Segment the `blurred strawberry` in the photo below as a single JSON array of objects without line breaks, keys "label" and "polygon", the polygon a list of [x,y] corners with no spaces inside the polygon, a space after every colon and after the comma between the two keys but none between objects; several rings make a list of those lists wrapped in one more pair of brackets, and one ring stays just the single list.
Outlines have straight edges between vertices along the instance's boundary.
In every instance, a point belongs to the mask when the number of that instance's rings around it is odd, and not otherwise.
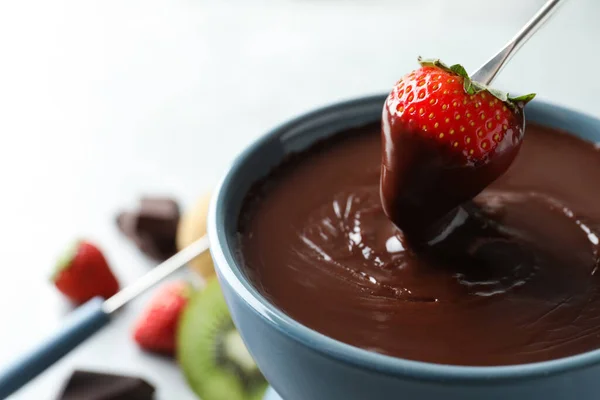
[{"label": "blurred strawberry", "polygon": [[192,290],[192,286],[188,282],[182,281],[177,281],[166,284],[160,288],[149,304],[148,307],[134,326],[133,335],[134,339],[143,350],[171,355],[175,353],[175,346],[176,334],[180,315],[186,305]]},{"label": "blurred strawberry", "polygon": [[112,272],[102,252],[93,244],[84,240],[80,240],[73,243],[63,255],[57,264],[52,280],[57,289],[61,292],[73,302],[77,304],[83,303],[97,296],[108,298],[115,294],[119,291],[119,284],[116,278]]}]

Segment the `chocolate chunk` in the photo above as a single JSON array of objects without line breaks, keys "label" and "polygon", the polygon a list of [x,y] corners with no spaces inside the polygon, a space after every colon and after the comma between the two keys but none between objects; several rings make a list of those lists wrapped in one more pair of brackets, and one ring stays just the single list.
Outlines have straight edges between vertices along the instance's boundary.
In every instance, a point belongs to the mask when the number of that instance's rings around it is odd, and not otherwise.
[{"label": "chocolate chunk", "polygon": [[140,201],[140,216],[148,216],[166,221],[174,216],[179,216],[179,207],[176,201],[168,198],[148,197],[143,197]]},{"label": "chocolate chunk", "polygon": [[179,209],[176,203],[169,200],[164,200],[144,199],[141,203],[141,207],[137,223],[137,231],[148,233],[158,240],[167,241],[175,239],[176,232],[179,219]]},{"label": "chocolate chunk", "polygon": [[150,400],[154,398],[155,388],[144,379],[136,377],[81,370],[75,370],[62,390],[56,400]]},{"label": "chocolate chunk", "polygon": [[170,240],[165,240],[160,238],[154,237],[150,234],[143,232],[139,232],[139,236],[137,238],[138,246],[141,251],[151,258],[161,261],[166,259],[176,253],[176,249]]},{"label": "chocolate chunk", "polygon": [[123,212],[118,215],[117,220],[117,224],[122,233],[128,237],[133,240],[136,236],[136,229],[138,218],[138,214],[133,212]]},{"label": "chocolate chunk", "polygon": [[143,253],[152,258],[161,261],[166,259],[176,253],[176,236],[180,215],[180,210],[176,201],[165,197],[144,197],[140,200],[139,209],[133,212],[121,212],[117,218],[117,224],[122,233],[130,239]]}]

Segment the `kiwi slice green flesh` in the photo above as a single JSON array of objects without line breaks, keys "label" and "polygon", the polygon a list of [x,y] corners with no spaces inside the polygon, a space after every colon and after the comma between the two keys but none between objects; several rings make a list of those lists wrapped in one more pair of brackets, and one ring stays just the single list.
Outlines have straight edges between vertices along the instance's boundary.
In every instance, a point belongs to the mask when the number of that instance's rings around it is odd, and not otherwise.
[{"label": "kiwi slice green flesh", "polygon": [[187,382],[195,393],[203,400],[259,400],[263,399],[267,386],[266,382],[243,342],[233,323],[217,279],[213,277],[202,291],[196,292],[191,296],[185,309],[182,314],[177,334],[177,358]]}]

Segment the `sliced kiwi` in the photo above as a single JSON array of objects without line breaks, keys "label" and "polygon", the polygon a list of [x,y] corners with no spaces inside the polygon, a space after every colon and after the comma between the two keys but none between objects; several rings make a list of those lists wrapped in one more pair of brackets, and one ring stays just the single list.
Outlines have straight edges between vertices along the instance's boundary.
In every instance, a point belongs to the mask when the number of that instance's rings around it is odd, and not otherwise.
[{"label": "sliced kiwi", "polygon": [[268,385],[243,342],[233,323],[217,279],[209,279],[206,288],[192,295],[181,317],[177,340],[177,358],[186,379],[194,392],[203,400],[262,400]]}]

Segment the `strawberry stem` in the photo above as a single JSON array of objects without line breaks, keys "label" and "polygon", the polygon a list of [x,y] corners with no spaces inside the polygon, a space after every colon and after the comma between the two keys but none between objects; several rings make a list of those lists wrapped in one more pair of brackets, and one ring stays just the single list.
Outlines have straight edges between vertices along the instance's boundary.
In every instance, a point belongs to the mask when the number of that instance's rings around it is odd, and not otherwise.
[{"label": "strawberry stem", "polygon": [[79,248],[80,240],[73,240],[63,252],[59,258],[56,264],[50,279],[54,282],[58,277],[62,271],[68,268],[75,257]]},{"label": "strawberry stem", "polygon": [[470,95],[474,95],[482,91],[486,91],[512,108],[522,108],[537,95],[532,93],[515,97],[511,97],[508,93],[487,86],[481,83],[472,80],[463,66],[459,64],[448,66],[439,59],[423,59],[420,55],[417,60],[421,66],[426,66],[439,68],[447,72],[463,78],[463,85],[465,92]]}]

